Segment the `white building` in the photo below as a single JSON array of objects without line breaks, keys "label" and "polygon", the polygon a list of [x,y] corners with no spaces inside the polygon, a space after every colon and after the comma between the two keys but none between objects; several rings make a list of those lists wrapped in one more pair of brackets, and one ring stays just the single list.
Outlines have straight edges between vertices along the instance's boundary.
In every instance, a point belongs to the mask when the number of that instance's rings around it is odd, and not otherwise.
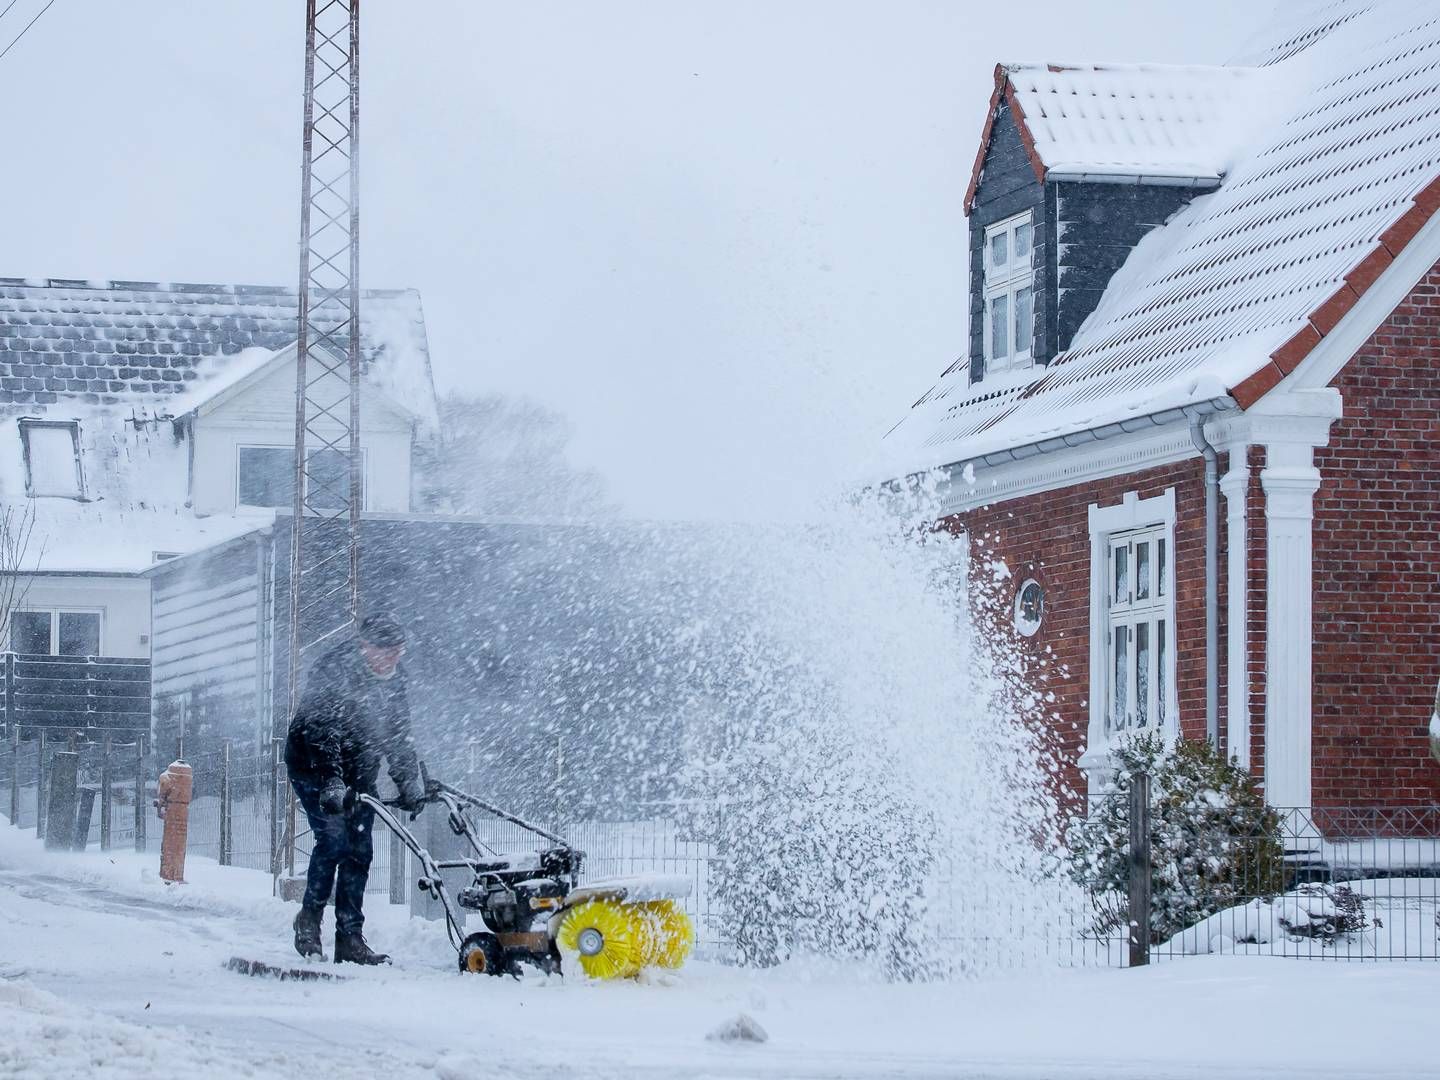
[{"label": "white building", "polygon": [[[156,563],[256,531],[291,505],[294,433],[296,296],[281,289],[239,286],[0,279],[0,496],[9,524],[0,569],[15,582],[10,612],[1,633],[5,650],[19,653],[146,658],[166,645],[152,640],[150,580],[143,573]],[[420,298],[415,291],[367,291],[362,298],[362,337],[365,361],[361,403],[364,507],[366,511],[405,513],[412,509],[412,450],[434,423],[435,405]]]}]

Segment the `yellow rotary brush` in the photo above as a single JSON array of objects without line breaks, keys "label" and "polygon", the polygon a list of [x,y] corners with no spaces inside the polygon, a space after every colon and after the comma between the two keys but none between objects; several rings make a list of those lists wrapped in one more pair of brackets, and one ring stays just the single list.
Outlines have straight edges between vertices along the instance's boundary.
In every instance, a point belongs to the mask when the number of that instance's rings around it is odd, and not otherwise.
[{"label": "yellow rotary brush", "polygon": [[649,915],[650,930],[647,953],[647,963],[670,969],[680,968],[693,951],[696,935],[694,924],[690,917],[675,901],[667,899],[647,902],[643,905]]},{"label": "yellow rotary brush", "polygon": [[647,943],[652,936],[647,925],[647,913],[637,906],[606,899],[594,899],[582,903],[566,912],[554,937],[563,955],[577,957],[581,968],[591,978],[608,979],[635,976],[647,962]]}]

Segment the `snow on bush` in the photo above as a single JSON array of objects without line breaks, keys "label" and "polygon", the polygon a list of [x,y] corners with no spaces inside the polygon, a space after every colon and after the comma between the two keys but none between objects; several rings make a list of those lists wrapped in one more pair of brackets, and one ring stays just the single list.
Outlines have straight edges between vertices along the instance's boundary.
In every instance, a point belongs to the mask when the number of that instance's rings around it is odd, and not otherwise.
[{"label": "snow on bush", "polygon": [[1090,814],[1072,825],[1068,837],[1070,875],[1097,898],[1096,932],[1109,934],[1124,924],[1123,896],[1129,887],[1129,797],[1133,774],[1147,771],[1151,777],[1151,900],[1150,933],[1152,942],[1163,941],[1212,914],[1256,898],[1272,897],[1283,889],[1283,853],[1279,840],[1279,816],[1267,806],[1252,776],[1224,758],[1207,743],[1183,740],[1172,745],[1155,735],[1143,735],[1115,749],[1116,775],[1114,785],[1093,802]]},{"label": "snow on bush", "polygon": [[1165,941],[1165,951],[1186,954],[1232,951],[1237,945],[1282,945],[1286,942],[1311,942],[1329,948],[1366,941],[1370,931],[1383,923],[1367,910],[1374,901],[1346,885],[1320,882],[1301,884],[1289,892],[1273,898],[1259,898],[1213,913]]}]

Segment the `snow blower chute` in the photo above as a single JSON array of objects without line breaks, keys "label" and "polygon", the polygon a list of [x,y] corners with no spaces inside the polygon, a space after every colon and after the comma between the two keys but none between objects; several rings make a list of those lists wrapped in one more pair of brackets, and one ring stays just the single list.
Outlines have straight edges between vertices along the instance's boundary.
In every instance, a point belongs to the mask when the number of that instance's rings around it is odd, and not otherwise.
[{"label": "snow blower chute", "polygon": [[[647,967],[679,968],[692,951],[695,939],[694,925],[678,903],[691,891],[688,879],[670,876],[634,876],[579,883],[584,854],[559,836],[445,784],[428,779],[425,803],[445,808],[451,830],[467,842],[471,854],[459,858],[436,860],[400,819],[393,806],[367,795],[359,796],[414,855],[421,870],[418,887],[441,904],[461,972],[499,975],[514,972],[519,963],[529,963],[551,973],[578,967],[592,978],[632,977]],[[481,840],[467,811],[476,811],[509,822],[551,846],[520,854],[500,853]],[[452,894],[441,877],[444,870],[466,870],[472,883]],[[486,929],[465,934],[464,911],[478,911]]]}]

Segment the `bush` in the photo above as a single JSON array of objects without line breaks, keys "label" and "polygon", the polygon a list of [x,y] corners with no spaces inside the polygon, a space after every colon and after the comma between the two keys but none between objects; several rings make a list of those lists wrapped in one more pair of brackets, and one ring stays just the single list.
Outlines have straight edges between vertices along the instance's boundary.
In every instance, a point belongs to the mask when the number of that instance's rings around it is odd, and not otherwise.
[{"label": "bush", "polygon": [[1132,775],[1144,771],[1151,775],[1151,942],[1160,942],[1213,913],[1257,897],[1271,897],[1283,891],[1283,851],[1279,841],[1279,817],[1266,804],[1253,778],[1204,742],[1180,741],[1172,745],[1156,735],[1139,736],[1114,751],[1118,775],[1112,787],[1092,803],[1089,816],[1072,824],[1068,834],[1069,876],[1090,891],[1097,904],[1096,932],[1111,933],[1126,923],[1123,896],[1129,889],[1129,797]]},{"label": "bush", "polygon": [[1290,937],[1317,940],[1329,945],[1349,936],[1363,933],[1371,927],[1371,921],[1366,910],[1367,899],[1347,886],[1321,882],[1301,884],[1278,902],[1277,921]]}]

